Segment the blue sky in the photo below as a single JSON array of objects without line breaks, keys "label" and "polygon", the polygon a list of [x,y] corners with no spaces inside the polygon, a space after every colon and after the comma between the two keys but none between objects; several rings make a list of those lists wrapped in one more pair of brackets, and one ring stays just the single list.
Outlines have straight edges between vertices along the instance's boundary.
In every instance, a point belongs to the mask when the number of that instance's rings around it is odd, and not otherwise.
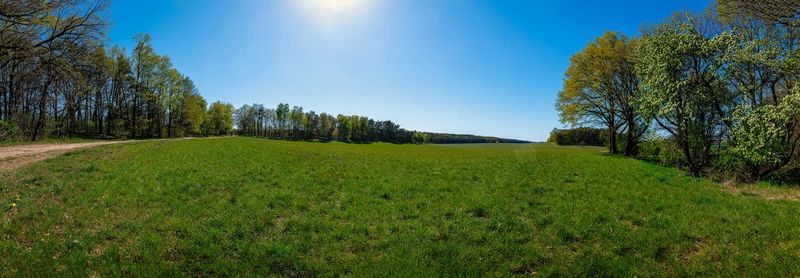
[{"label": "blue sky", "polygon": [[711,0],[679,1],[665,0],[643,1],[560,1],[396,0],[127,0],[115,0],[111,6],[110,44],[119,44],[131,50],[136,33],[149,33],[156,52],[170,56],[175,67],[192,78],[207,101],[222,100],[238,106],[254,102],[273,106],[283,102],[321,112],[364,115],[377,119],[394,121],[408,129],[438,132],[465,133],[544,141],[552,128],[561,126],[554,105],[570,56],[606,30],[618,31],[634,37],[645,26],[656,24],[678,11],[702,11]]}]

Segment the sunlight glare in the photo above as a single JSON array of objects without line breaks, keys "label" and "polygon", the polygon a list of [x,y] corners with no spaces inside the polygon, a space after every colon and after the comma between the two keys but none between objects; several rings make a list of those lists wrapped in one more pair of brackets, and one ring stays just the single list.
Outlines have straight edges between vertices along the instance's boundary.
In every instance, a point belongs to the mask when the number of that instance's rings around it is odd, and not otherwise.
[{"label": "sunlight glare", "polygon": [[364,12],[371,0],[299,0],[302,9],[310,15],[315,20],[320,24],[325,26],[329,26],[345,20],[352,19],[352,17]]}]

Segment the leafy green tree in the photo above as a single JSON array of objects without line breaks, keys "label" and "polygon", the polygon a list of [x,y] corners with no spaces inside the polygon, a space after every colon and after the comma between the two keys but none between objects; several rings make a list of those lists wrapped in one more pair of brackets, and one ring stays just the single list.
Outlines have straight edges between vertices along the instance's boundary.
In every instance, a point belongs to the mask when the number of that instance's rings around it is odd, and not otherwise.
[{"label": "leafy green tree", "polygon": [[745,17],[757,18],[772,24],[778,24],[790,27],[800,27],[800,1],[794,0],[718,0],[716,1],[719,12],[724,18]]},{"label": "leafy green tree", "polygon": [[559,94],[556,106],[560,113],[561,121],[573,125],[602,125],[608,129],[608,145],[610,153],[617,153],[617,135],[623,130],[627,131],[625,155],[633,155],[636,145],[647,126],[640,117],[634,102],[639,93],[639,82],[634,70],[633,58],[636,41],[614,32],[607,32],[570,59],[570,65],[565,75],[563,90]]},{"label": "leafy green tree", "polygon": [[420,132],[414,132],[413,136],[412,137],[412,143],[415,144],[424,144],[428,142],[428,134]]},{"label": "leafy green tree", "polygon": [[290,122],[292,134],[291,137],[295,139],[301,139],[303,131],[304,123],[304,119],[305,115],[302,107],[298,106],[293,106],[290,113]]},{"label": "leafy green tree", "polygon": [[344,115],[340,114],[336,116],[336,127],[335,131],[337,140],[344,142],[350,142],[351,137],[350,135],[351,127],[350,118]]},{"label": "leafy green tree", "polygon": [[113,59],[111,70],[111,90],[110,101],[111,107],[108,114],[108,125],[106,134],[115,137],[128,137],[132,129],[131,122],[130,107],[131,100],[130,87],[133,82],[132,73],[131,60],[124,54],[125,50],[115,45],[110,52]]},{"label": "leafy green tree", "polygon": [[136,37],[136,45],[134,48],[132,58],[134,81],[133,88],[134,92],[133,97],[131,121],[131,137],[142,137],[153,134],[143,134],[150,130],[148,125],[152,122],[148,117],[153,104],[151,100],[155,98],[153,90],[156,80],[156,68],[160,58],[155,52],[151,45],[150,36],[145,34],[141,34]]},{"label": "leafy green tree", "polygon": [[319,114],[318,116],[314,110],[307,112],[304,118],[305,122],[306,139],[318,139],[320,135],[319,127],[320,119]]},{"label": "leafy green tree", "polygon": [[333,140],[334,136],[333,132],[335,128],[335,120],[332,116],[324,112],[319,115],[319,121],[320,139],[327,141]]},{"label": "leafy green tree", "polygon": [[208,110],[208,115],[206,119],[206,133],[209,135],[223,136],[221,135],[230,135],[233,130],[233,105],[219,101],[213,102]]},{"label": "leafy green tree", "polygon": [[206,108],[207,104],[205,99],[200,95],[196,91],[188,78],[184,82],[185,90],[182,98],[183,106],[181,117],[182,126],[187,133],[191,135],[199,134],[202,132],[201,128],[206,116]]},{"label": "leafy green tree", "polygon": [[290,113],[290,109],[288,104],[280,103],[276,109],[276,118],[278,126],[279,133],[281,138],[287,137],[287,124],[289,120]]}]

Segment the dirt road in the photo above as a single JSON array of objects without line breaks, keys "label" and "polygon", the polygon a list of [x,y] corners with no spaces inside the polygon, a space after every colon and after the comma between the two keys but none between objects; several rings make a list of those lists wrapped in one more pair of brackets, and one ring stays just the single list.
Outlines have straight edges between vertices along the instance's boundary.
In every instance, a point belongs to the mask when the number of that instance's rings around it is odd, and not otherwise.
[{"label": "dirt road", "polygon": [[137,142],[134,140],[129,140],[125,141],[104,141],[81,143],[65,143],[43,144],[20,145],[18,146],[0,147],[0,171],[11,171],[27,165],[41,161],[51,157],[61,155],[73,150],[112,144],[119,144],[133,142]]}]

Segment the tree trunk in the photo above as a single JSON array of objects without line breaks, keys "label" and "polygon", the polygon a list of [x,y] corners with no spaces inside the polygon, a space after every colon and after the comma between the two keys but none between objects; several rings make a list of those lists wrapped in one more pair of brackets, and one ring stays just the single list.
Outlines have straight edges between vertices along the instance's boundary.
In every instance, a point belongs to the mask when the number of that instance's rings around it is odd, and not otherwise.
[{"label": "tree trunk", "polygon": [[134,96],[133,103],[132,121],[132,125],[130,129],[131,131],[131,136],[132,138],[136,138],[137,132],[138,127],[137,127],[138,107],[138,93],[134,93],[137,94]]},{"label": "tree trunk", "polygon": [[41,92],[40,99],[38,107],[39,111],[38,119],[33,131],[32,136],[32,141],[37,141],[40,131],[44,127],[46,118],[45,119],[46,113],[46,108],[47,96],[50,83],[50,79],[47,79],[43,87]]},{"label": "tree trunk", "polygon": [[637,133],[635,121],[628,120],[628,126],[626,142],[625,153],[626,156],[632,156],[636,155],[637,152],[636,131]]},{"label": "tree trunk", "polygon": [[691,175],[695,177],[699,177],[701,173],[701,166],[697,163],[695,158],[692,154],[690,146],[687,138],[685,138],[686,134],[680,134],[679,144],[684,154],[686,161],[688,170],[690,171]]},{"label": "tree trunk", "polygon": [[609,153],[613,154],[617,154],[618,152],[617,148],[616,133],[616,128],[612,125],[613,126],[609,128]]},{"label": "tree trunk", "polygon": [[172,113],[170,113],[170,114],[168,117],[168,136],[169,138],[173,138],[174,137],[173,130],[173,120]]}]

